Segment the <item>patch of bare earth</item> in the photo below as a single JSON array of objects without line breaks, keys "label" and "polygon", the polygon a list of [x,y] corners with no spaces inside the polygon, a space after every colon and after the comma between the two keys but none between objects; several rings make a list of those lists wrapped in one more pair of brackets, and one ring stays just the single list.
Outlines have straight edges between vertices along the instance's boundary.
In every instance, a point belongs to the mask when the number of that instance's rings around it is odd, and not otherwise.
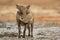
[{"label": "patch of bare earth", "polygon": [[[54,23],[34,23],[34,27],[33,34],[34,37],[32,38],[27,36],[28,32],[27,30],[26,33],[26,38],[18,38],[18,28],[16,22],[11,22],[7,21],[3,24],[1,21],[0,25],[1,24],[5,26],[4,27],[2,26],[0,29],[0,40],[60,40],[60,28],[58,24]],[[23,25],[22,27],[22,30],[21,31],[25,30],[24,29]],[[23,33],[24,32],[21,32],[21,36]],[[4,25],[4,24],[5,24],[6,25]]]}]

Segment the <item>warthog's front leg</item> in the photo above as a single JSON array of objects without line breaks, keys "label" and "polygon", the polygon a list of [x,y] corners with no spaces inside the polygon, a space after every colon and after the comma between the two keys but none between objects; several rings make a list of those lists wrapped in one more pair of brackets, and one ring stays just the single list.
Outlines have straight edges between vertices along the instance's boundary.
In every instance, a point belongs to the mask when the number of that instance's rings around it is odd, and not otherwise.
[{"label": "warthog's front leg", "polygon": [[31,24],[31,37],[33,37],[33,24]]},{"label": "warthog's front leg", "polygon": [[30,36],[30,26],[28,24],[28,36]]},{"label": "warthog's front leg", "polygon": [[24,29],[23,34],[23,38],[25,38],[25,36],[27,24],[25,25],[23,26],[25,26]]},{"label": "warthog's front leg", "polygon": [[21,32],[21,27],[19,21],[18,23],[18,37],[21,38],[21,34],[20,36]]}]

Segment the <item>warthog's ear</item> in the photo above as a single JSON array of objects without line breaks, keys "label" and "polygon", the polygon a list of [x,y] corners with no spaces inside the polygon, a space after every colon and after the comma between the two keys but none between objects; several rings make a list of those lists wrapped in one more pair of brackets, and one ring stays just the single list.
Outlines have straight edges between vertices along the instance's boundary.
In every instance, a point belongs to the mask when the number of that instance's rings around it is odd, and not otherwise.
[{"label": "warthog's ear", "polygon": [[20,5],[16,5],[16,8],[20,7],[18,6]]},{"label": "warthog's ear", "polygon": [[17,7],[15,8],[20,9],[20,6],[18,5],[15,6]]},{"label": "warthog's ear", "polygon": [[29,5],[25,8],[29,9],[30,7],[30,5]]}]

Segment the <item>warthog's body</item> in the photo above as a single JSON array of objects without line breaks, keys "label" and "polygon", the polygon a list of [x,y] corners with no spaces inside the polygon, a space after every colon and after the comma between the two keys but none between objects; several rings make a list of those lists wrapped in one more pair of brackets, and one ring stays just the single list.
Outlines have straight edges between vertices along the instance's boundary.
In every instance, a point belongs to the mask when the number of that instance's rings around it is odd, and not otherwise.
[{"label": "warthog's body", "polygon": [[[28,31],[28,36],[29,36],[33,37],[33,27],[34,19],[33,15],[29,12],[29,8],[30,6],[25,7],[23,6],[16,5],[18,10],[20,11],[17,11],[16,18],[18,26],[19,33],[19,37],[21,37],[20,33],[21,35],[21,25],[25,26],[24,27],[23,37],[25,37],[25,32],[27,27],[28,29],[29,33]],[[30,32],[31,32],[31,33],[30,34]]]}]

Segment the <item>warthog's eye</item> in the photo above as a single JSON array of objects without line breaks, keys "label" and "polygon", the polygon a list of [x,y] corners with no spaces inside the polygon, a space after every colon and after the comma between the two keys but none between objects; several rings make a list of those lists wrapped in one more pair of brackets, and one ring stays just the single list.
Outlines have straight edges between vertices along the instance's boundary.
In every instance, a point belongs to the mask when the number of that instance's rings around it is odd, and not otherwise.
[{"label": "warthog's eye", "polygon": [[24,13],[21,12],[18,14],[22,15]]},{"label": "warthog's eye", "polygon": [[24,14],[20,11],[16,12],[20,15]]}]

